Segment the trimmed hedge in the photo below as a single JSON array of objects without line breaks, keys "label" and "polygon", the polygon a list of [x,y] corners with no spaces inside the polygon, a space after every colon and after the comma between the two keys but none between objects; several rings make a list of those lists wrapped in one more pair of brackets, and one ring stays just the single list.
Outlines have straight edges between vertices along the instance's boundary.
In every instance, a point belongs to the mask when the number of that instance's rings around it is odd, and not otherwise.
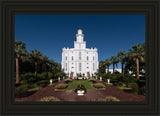
[{"label": "trimmed hedge", "polygon": [[138,87],[137,83],[129,83],[128,86],[130,88],[132,88],[132,93],[134,94],[138,94]]},{"label": "trimmed hedge", "polygon": [[28,84],[23,84],[25,85],[21,85],[17,87],[15,87],[15,96],[25,96],[27,92],[28,88]]},{"label": "trimmed hedge", "polygon": [[105,86],[103,84],[99,83],[96,83],[92,85],[94,86],[94,87],[98,89],[100,88],[104,88]]},{"label": "trimmed hedge", "polygon": [[57,89],[66,89],[68,86],[68,84],[59,84],[54,87]]},{"label": "trimmed hedge", "polygon": [[89,79],[88,81],[94,83],[98,83],[93,79]]},{"label": "trimmed hedge", "polygon": [[73,81],[72,80],[72,79],[68,79],[63,82],[67,84]]}]

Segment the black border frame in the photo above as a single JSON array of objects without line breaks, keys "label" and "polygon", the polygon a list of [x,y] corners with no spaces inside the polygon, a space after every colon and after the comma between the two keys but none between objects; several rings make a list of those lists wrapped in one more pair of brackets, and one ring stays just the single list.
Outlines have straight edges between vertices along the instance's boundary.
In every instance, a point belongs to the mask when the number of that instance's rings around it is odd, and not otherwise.
[{"label": "black border frame", "polygon": [[[141,0],[137,1],[133,0],[118,0],[120,1],[112,0],[91,0],[93,1],[88,0],[84,1],[84,0],[67,1],[59,0],[60,1],[52,0],[37,0],[27,1],[23,0],[19,1],[9,0],[3,0],[0,2],[1,6],[1,25],[0,54],[0,68],[1,90],[0,92],[1,98],[0,102],[1,106],[1,115],[68,115],[108,115],[156,115],[160,115],[159,102],[159,73],[159,68],[160,64],[159,59],[159,53],[160,49],[159,47],[160,43],[159,38],[159,8],[160,4],[159,0],[149,0],[145,1]],[[145,14],[146,16],[146,67],[147,67],[146,71],[147,83],[147,95],[145,103],[138,102],[132,103],[96,103],[77,102],[71,103],[72,102],[54,103],[44,103],[22,102],[18,103],[13,101],[13,79],[12,79],[14,72],[14,61],[13,63],[14,55],[14,14]]]}]

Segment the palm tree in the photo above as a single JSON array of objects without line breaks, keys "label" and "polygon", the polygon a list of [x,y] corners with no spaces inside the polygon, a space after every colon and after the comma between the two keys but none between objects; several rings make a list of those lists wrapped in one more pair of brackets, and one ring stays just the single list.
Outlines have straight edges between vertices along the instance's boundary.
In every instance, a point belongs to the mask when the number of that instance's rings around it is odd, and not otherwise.
[{"label": "palm tree", "polygon": [[109,72],[109,67],[112,63],[110,59],[106,59],[105,62],[107,68],[107,72]]},{"label": "palm tree", "polygon": [[38,62],[40,61],[40,57],[43,55],[40,53],[41,52],[35,49],[33,50],[31,50],[30,57],[30,58],[32,62],[33,64],[34,62],[35,70],[35,77],[37,77],[37,70]]},{"label": "palm tree", "polygon": [[22,58],[26,56],[27,54],[25,43],[24,43],[21,41],[15,41],[15,51],[16,65],[16,84],[20,83],[19,82],[19,58],[21,57]]},{"label": "palm tree", "polygon": [[115,66],[118,62],[117,56],[111,56],[110,60],[111,62],[112,65],[113,63],[113,74],[115,72],[114,69],[115,71]]},{"label": "palm tree", "polygon": [[135,61],[136,61],[136,77],[138,81],[139,79],[139,61],[145,62],[144,61],[145,51],[145,47],[143,46],[146,46],[141,44],[137,44],[133,46],[129,53],[129,57]]},{"label": "palm tree", "polygon": [[42,66],[44,71],[46,71],[46,65],[49,61],[47,56],[45,55],[41,56],[40,58],[42,62]]},{"label": "palm tree", "polygon": [[125,68],[123,68],[126,60],[126,51],[124,49],[122,52],[122,49],[119,53],[118,51],[118,55],[117,55],[119,59],[120,63],[121,61],[122,68],[121,66],[122,70],[122,74],[124,71],[123,69]]},{"label": "palm tree", "polygon": [[100,61],[99,66],[99,73],[102,73],[100,74],[105,73],[106,73],[106,66],[105,61]]},{"label": "palm tree", "polygon": [[52,59],[50,59],[48,63],[49,63],[50,67],[50,71],[51,71],[55,63],[56,62]]}]

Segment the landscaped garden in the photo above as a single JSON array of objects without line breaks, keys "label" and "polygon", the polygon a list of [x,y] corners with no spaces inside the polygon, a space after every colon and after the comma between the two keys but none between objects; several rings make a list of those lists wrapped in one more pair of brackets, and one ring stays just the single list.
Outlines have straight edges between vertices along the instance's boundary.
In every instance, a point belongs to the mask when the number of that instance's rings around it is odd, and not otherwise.
[{"label": "landscaped garden", "polygon": [[[140,98],[144,98],[146,91],[145,86],[146,82],[144,68],[145,70],[145,62],[143,61],[144,57],[144,45],[139,44],[132,47],[132,49],[127,53],[124,51],[120,51],[116,57],[112,57],[104,61],[100,61],[99,68],[99,72],[94,75],[88,79],[83,79],[85,78],[80,79],[76,78],[71,80],[61,69],[61,64],[57,63],[53,59],[49,59],[46,55],[42,55],[39,50],[32,50],[29,52],[26,51],[25,43],[16,40],[15,45],[15,62],[16,66],[15,81],[15,98],[20,99],[29,97],[28,100],[32,100],[38,96],[44,90],[46,91],[46,95],[42,96],[45,97],[37,100],[44,101],[64,101],[69,99],[78,100],[77,95],[78,91],[82,95],[80,92],[84,91],[84,96],[86,96],[85,100],[92,101],[113,101],[111,100],[119,101],[123,101],[120,99],[131,100],[125,97],[131,95],[132,101],[136,100],[136,95],[141,95]],[[115,67],[118,62],[121,62],[122,66],[122,72],[117,72]],[[109,66],[113,65],[113,73],[109,72]],[[116,93],[121,92],[121,96],[118,100]],[[70,92],[72,94],[64,94]],[[133,73],[129,73],[130,70]],[[59,93],[57,96],[57,91]]]},{"label": "landscaped garden", "polygon": [[68,88],[67,86],[66,90],[72,90],[76,89],[78,85],[85,85],[83,86],[87,89],[97,89],[93,86],[92,82],[87,81],[89,80],[84,80],[80,79],[82,80],[75,80],[77,79],[73,80],[73,81],[69,83]]}]

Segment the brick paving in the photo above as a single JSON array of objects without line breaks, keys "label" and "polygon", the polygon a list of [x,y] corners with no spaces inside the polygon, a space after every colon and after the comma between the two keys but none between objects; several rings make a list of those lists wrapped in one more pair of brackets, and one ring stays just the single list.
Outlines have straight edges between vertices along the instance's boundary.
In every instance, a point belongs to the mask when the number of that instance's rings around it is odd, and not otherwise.
[{"label": "brick paving", "polygon": [[48,96],[53,96],[61,100],[62,101],[90,101],[95,100],[99,98],[104,98],[108,96],[112,96],[117,98],[118,99],[126,101],[131,101],[144,102],[145,100],[145,96],[141,95],[137,95],[125,92],[123,90],[119,89],[115,86],[105,84],[105,83],[98,80],[96,80],[96,81],[105,85],[105,90],[101,89],[102,90],[87,90],[87,91],[83,96],[79,96],[73,91],[75,90],[59,91],[55,91],[55,89],[54,89],[56,85],[64,82],[65,80],[62,81],[57,83],[51,86],[48,86],[43,88],[39,91],[35,93],[30,96],[22,98],[15,98],[15,101],[38,101],[42,98]]}]

